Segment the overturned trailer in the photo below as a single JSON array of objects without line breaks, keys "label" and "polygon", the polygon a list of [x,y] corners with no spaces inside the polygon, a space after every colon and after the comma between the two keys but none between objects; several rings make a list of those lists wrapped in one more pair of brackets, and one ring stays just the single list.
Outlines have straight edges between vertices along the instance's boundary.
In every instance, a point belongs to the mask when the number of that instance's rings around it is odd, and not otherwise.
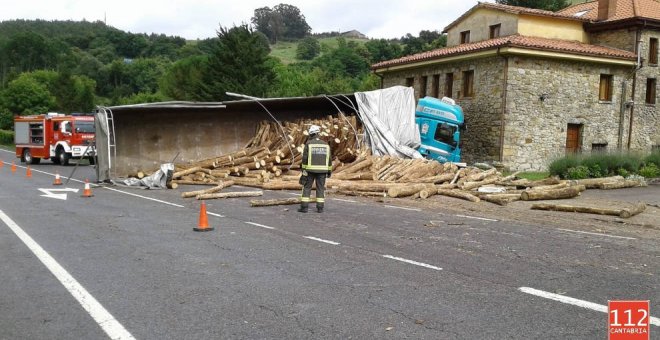
[{"label": "overturned trailer", "polygon": [[209,103],[187,102],[168,102],[106,107],[98,107],[95,114],[97,157],[97,180],[101,182],[129,176],[141,170],[158,169],[160,164],[171,162],[176,156],[176,162],[185,162],[208,158],[227,153],[243,148],[254,135],[258,123],[263,120],[292,121],[298,119],[315,119],[336,114],[340,111],[350,115],[358,111],[354,95],[334,95],[328,96],[243,100]]}]

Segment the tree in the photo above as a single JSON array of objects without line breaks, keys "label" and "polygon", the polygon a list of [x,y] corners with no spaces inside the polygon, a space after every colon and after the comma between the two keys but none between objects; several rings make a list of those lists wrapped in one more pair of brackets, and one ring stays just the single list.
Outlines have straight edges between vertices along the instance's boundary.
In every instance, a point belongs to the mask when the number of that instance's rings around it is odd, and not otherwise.
[{"label": "tree", "polygon": [[397,58],[402,56],[402,49],[400,44],[388,41],[384,39],[379,39],[375,40],[370,40],[365,43],[365,47],[369,53],[369,62],[373,64],[378,62]]},{"label": "tree", "polygon": [[514,6],[525,7],[530,8],[547,10],[552,11],[557,11],[566,7],[571,4],[566,0],[496,0],[496,3]]},{"label": "tree", "polygon": [[319,42],[316,38],[308,37],[300,41],[298,44],[296,52],[296,58],[302,60],[311,60],[320,54],[321,47]]},{"label": "tree", "polygon": [[25,73],[9,83],[6,89],[2,92],[1,101],[7,110],[14,114],[36,114],[48,112],[55,107],[55,99],[51,94],[45,85],[41,84],[28,73]]},{"label": "tree", "polygon": [[279,4],[274,7],[274,12],[279,13],[285,25],[285,29],[283,35],[284,38],[289,39],[301,39],[306,36],[311,32],[311,27],[307,23],[304,16],[296,6],[285,4]]},{"label": "tree", "polygon": [[203,77],[203,81],[200,87],[199,100],[215,101],[229,99],[225,92],[229,91],[259,97],[265,96],[275,77],[268,55],[269,51],[264,45],[263,36],[254,32],[246,23],[229,29],[221,27],[218,33],[218,41],[208,61],[208,68]]},{"label": "tree", "polygon": [[190,101],[199,99],[200,87],[203,81],[203,75],[207,73],[208,65],[207,56],[194,56],[180,60],[171,65],[159,82],[161,92],[166,96],[176,100],[186,100]]},{"label": "tree", "polygon": [[313,61],[313,65],[328,71],[330,73],[349,77],[358,78],[369,72],[369,63],[366,57],[368,53],[367,51],[360,48],[355,44],[347,43],[344,38],[338,38],[338,47],[321,56]]},{"label": "tree", "polygon": [[254,16],[250,19],[254,29],[266,35],[271,43],[275,43],[281,39],[289,39],[294,40],[301,39],[310,34],[311,28],[308,24],[298,8],[292,5],[284,4],[279,4],[272,9],[268,7],[262,7],[254,10]]}]

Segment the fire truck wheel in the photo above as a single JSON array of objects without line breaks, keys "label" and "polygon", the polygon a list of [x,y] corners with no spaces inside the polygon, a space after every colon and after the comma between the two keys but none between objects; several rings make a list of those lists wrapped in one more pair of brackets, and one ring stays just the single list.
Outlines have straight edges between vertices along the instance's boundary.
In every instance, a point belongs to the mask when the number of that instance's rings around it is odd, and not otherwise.
[{"label": "fire truck wheel", "polygon": [[59,161],[59,157],[51,157],[50,159],[52,163],[56,164],[60,164]]},{"label": "fire truck wheel", "polygon": [[21,159],[24,163],[33,164],[39,164],[40,160],[40,158],[34,158],[31,154],[31,153],[30,149],[25,149],[21,158]]},{"label": "fire truck wheel", "polygon": [[59,160],[59,162],[60,164],[65,166],[69,164],[70,155],[69,154],[65,152],[63,148],[58,148],[57,151],[57,157]]}]

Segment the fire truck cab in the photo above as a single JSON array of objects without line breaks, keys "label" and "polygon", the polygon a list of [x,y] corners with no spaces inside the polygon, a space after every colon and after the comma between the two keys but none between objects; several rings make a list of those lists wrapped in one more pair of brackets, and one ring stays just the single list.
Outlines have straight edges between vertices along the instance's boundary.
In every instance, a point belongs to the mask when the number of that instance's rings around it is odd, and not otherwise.
[{"label": "fire truck cab", "polygon": [[16,157],[21,159],[22,163],[37,164],[43,159],[49,159],[55,164],[67,165],[70,159],[88,159],[90,164],[94,164],[95,148],[95,139],[94,117],[83,115],[68,115],[53,113],[42,115],[20,116],[14,117],[14,124],[16,152]]}]

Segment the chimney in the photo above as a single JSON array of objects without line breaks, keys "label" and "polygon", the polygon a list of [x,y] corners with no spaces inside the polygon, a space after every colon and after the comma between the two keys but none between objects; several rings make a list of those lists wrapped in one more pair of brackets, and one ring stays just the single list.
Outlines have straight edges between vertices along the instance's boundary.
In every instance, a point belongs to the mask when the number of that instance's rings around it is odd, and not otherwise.
[{"label": "chimney", "polygon": [[602,21],[607,20],[612,17],[616,14],[617,0],[598,0],[598,14],[597,21]]}]

